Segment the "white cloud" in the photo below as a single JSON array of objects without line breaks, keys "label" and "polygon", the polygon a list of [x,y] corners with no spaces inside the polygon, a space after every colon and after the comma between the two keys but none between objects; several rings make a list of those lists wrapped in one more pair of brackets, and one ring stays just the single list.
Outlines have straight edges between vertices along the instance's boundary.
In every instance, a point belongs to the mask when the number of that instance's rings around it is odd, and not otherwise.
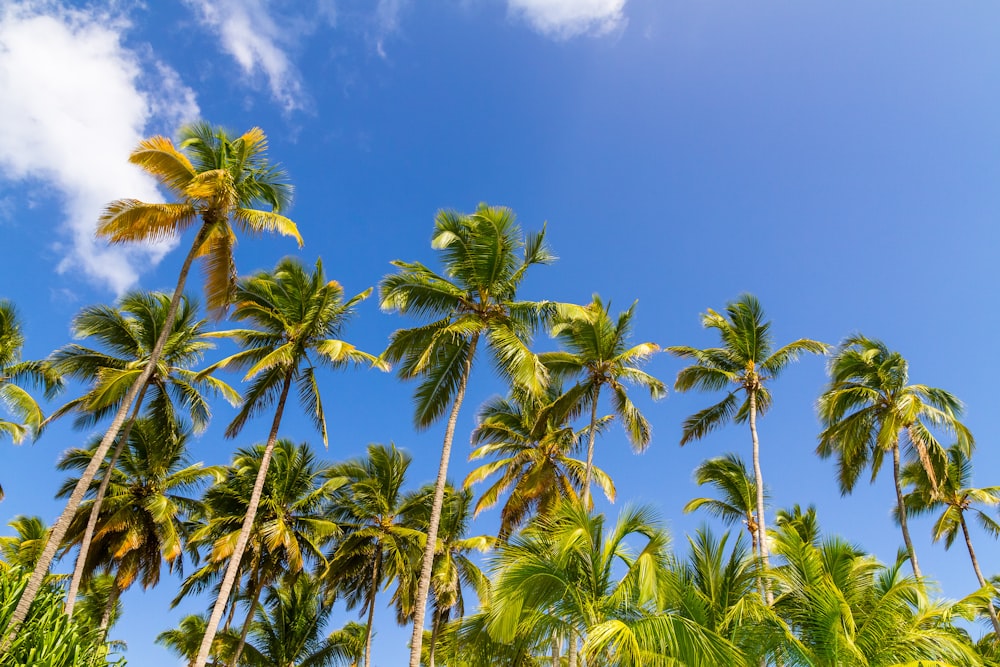
[{"label": "white cloud", "polygon": [[[282,30],[272,16],[268,0],[186,0],[197,12],[203,24],[218,33],[224,50],[231,55],[248,75],[253,75],[260,71],[266,76],[271,94],[287,112],[302,109],[304,102],[303,89],[299,73],[286,53],[284,45],[297,37],[298,29]],[[334,6],[329,3],[320,3],[316,14],[330,23],[335,20]],[[297,18],[292,18],[292,13],[286,13],[294,27],[303,27]]]},{"label": "white cloud", "polygon": [[[134,248],[109,248],[94,238],[96,219],[108,201],[127,196],[149,201],[162,201],[153,180],[127,162],[127,157],[154,122],[190,120],[198,113],[193,93],[182,84],[175,72],[159,62],[150,62],[122,45],[121,38],[128,25],[123,18],[94,10],[68,9],[54,2],[7,2],[0,9],[0,147],[0,175],[13,181],[38,181],[58,197],[65,217],[62,227],[69,239],[55,246],[65,253],[58,270],[82,269],[88,277],[120,293],[136,283],[140,270],[156,264],[168,248],[165,244]],[[142,91],[142,83],[146,80],[156,93]]]},{"label": "white cloud", "polygon": [[583,34],[603,35],[613,31],[625,24],[624,7],[627,0],[508,0],[508,6],[511,12],[523,17],[537,30],[543,34],[559,39],[566,39]]}]

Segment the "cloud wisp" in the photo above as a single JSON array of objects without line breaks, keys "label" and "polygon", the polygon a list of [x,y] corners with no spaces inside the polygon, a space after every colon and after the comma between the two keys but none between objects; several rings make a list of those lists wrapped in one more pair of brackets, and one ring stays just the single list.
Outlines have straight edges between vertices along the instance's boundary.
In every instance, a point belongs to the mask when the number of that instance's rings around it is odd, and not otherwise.
[{"label": "cloud wisp", "polygon": [[168,248],[165,244],[133,248],[110,248],[93,237],[97,219],[107,202],[125,196],[151,201],[162,201],[154,181],[126,161],[128,155],[155,122],[171,123],[195,118],[198,111],[194,96],[169,66],[143,57],[122,45],[122,35],[129,25],[123,18],[95,10],[71,9],[54,3],[9,2],[0,9],[0,116],[0,176],[14,182],[41,183],[59,202],[64,218],[57,248],[63,256],[58,271],[82,270],[89,279],[119,293],[135,284],[141,271],[158,262]]},{"label": "cloud wisp", "polygon": [[621,28],[626,22],[624,11],[626,0],[508,0],[508,7],[511,13],[524,19],[536,30],[546,36],[562,40],[586,34],[595,35],[604,35]]}]

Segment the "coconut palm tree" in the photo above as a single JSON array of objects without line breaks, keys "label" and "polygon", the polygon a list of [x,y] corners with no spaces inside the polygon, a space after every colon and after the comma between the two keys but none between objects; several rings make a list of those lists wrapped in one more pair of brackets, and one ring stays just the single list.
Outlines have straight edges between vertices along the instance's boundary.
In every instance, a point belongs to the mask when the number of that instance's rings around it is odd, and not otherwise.
[{"label": "coconut palm tree", "polygon": [[[51,355],[50,361],[54,368],[65,376],[88,383],[89,387],[82,396],[72,400],[55,412],[46,422],[70,413],[77,414],[77,427],[88,427],[119,409],[125,395],[145,367],[164,326],[170,303],[169,294],[136,291],[126,294],[116,307],[101,305],[86,308],[73,320],[73,333],[79,339],[92,339],[100,345],[96,349],[75,343],[60,348]],[[179,407],[198,433],[206,428],[211,412],[205,394],[221,395],[233,405],[239,401],[239,394],[225,383],[210,376],[198,376],[192,368],[214,344],[206,337],[205,320],[198,320],[196,304],[182,296],[172,324],[172,331],[163,349],[160,362],[137,397],[129,421],[124,426],[92,502],[90,516],[79,543],[80,547],[67,596],[66,613],[71,616],[89,555],[90,546],[116,461],[129,440],[131,425],[143,410],[144,400],[150,417],[160,424],[175,424],[180,417]]]},{"label": "coconut palm tree", "polygon": [[699,486],[709,484],[719,491],[721,498],[702,497],[693,499],[684,506],[683,511],[688,513],[702,508],[722,520],[725,525],[733,525],[740,522],[745,525],[750,535],[753,554],[759,558],[758,525],[756,510],[756,484],[750,476],[742,459],[736,454],[730,453],[720,457],[713,458],[702,462],[695,470],[694,479]]},{"label": "coconut palm tree", "polygon": [[[769,567],[764,508],[764,484],[759,455],[759,442],[756,421],[758,416],[766,413],[772,402],[769,384],[791,363],[804,353],[825,354],[830,346],[812,339],[800,339],[775,349],[768,322],[759,301],[751,294],[744,294],[726,306],[724,315],[710,309],[702,317],[703,326],[718,331],[721,347],[701,349],[685,346],[674,346],[666,349],[680,358],[691,359],[695,363],[679,371],[674,389],[683,392],[693,389],[704,391],[728,390],[727,396],[719,402],[688,417],[683,424],[681,445],[700,439],[730,421],[749,424],[752,443],[752,460],[756,490],[757,543],[763,569]],[[770,598],[765,585],[765,597]]]},{"label": "coconut palm tree", "polygon": [[[494,397],[480,409],[477,428],[472,433],[472,444],[478,446],[468,457],[473,460],[491,457],[495,459],[471,471],[462,484],[466,489],[497,474],[498,479],[483,492],[475,507],[475,515],[497,504],[505,493],[510,492],[501,510],[498,538],[503,540],[534,514],[548,515],[564,500],[576,501],[583,486],[585,463],[571,456],[579,447],[587,431],[575,431],[569,423],[567,414],[558,408],[557,403],[562,394],[558,385],[550,385],[542,397],[536,397],[523,390],[513,389],[507,398]],[[615,487],[609,476],[594,466],[592,476],[610,501],[615,500]],[[609,415],[598,420],[597,428],[601,429],[611,420]]]},{"label": "coconut palm tree", "polygon": [[427,539],[420,526],[412,520],[413,505],[430,505],[428,492],[404,493],[405,476],[412,458],[392,445],[388,446],[373,444],[367,448],[367,456],[333,466],[330,474],[347,480],[331,503],[331,516],[344,528],[344,534],[328,557],[323,580],[332,592],[341,592],[349,609],[361,605],[367,614],[363,666],[371,666],[371,643],[377,591],[397,580],[405,587],[411,564],[421,551],[422,542]]},{"label": "coconut palm tree", "polygon": [[237,304],[232,315],[234,319],[251,323],[257,328],[234,329],[214,335],[236,339],[244,349],[212,366],[203,373],[226,367],[246,369],[245,380],[252,381],[241,408],[225,433],[231,437],[238,435],[249,419],[274,405],[274,414],[244,519],[230,558],[196,663],[197,667],[204,667],[213,639],[240,569],[243,555],[250,538],[290,387],[295,384],[302,404],[327,443],[326,421],[315,373],[317,363],[336,368],[365,363],[385,369],[385,363],[338,337],[357,304],[369,295],[370,289],[345,301],[342,287],[335,281],[327,281],[319,259],[310,273],[295,259],[285,258],[270,272],[264,272],[240,281],[237,291]]},{"label": "coconut palm tree", "polygon": [[777,583],[774,609],[792,631],[776,636],[781,663],[789,666],[830,667],[900,667],[904,665],[980,665],[966,634],[952,624],[952,619],[965,613],[964,604],[930,601],[920,579],[901,574],[901,560],[891,567],[884,566],[871,556],[838,538],[828,538],[817,545],[804,540],[798,531],[780,529],[773,533],[776,554],[785,562],[772,572]]},{"label": "coconut palm tree", "polygon": [[443,442],[416,599],[409,667],[419,667],[426,607],[453,435],[477,348],[484,337],[502,377],[534,394],[541,394],[547,382],[547,370],[528,348],[528,337],[541,321],[546,305],[516,300],[517,290],[530,266],[550,263],[555,259],[544,243],[544,231],[524,238],[511,210],[483,205],[469,215],[444,210],[436,216],[432,247],[441,251],[445,271],[440,275],[419,262],[392,262],[400,271],[385,277],[380,285],[380,299],[383,310],[434,318],[429,324],[395,331],[383,356],[392,363],[400,362],[400,377],[422,379],[416,393],[415,425],[426,429],[450,408]]},{"label": "coconut palm tree", "polygon": [[329,667],[352,664],[356,658],[356,633],[353,628],[332,633],[324,638],[322,631],[333,608],[322,600],[320,580],[306,573],[302,573],[278,586],[269,587],[265,596],[265,604],[257,613],[243,662],[248,667]]},{"label": "coconut palm tree", "polygon": [[[182,619],[177,627],[160,633],[156,638],[156,642],[187,661],[188,667],[193,666],[204,635],[207,623],[205,616],[201,615],[188,615]],[[235,631],[228,630],[218,632],[212,652],[217,657],[217,661],[207,663],[212,667],[228,665],[236,665],[231,660],[235,646],[239,639]]]},{"label": "coconut palm tree", "polygon": [[272,230],[302,240],[294,223],[279,213],[290,204],[291,189],[282,170],[268,161],[266,135],[257,127],[233,139],[224,129],[201,123],[181,127],[179,148],[162,135],[143,140],[128,158],[158,180],[178,200],[170,203],[148,203],[133,199],[122,199],[109,203],[99,220],[97,234],[112,243],[140,243],[175,237],[200,221],[193,243],[182,265],[160,335],[143,369],[125,395],[89,465],[52,530],[48,542],[13,615],[10,635],[0,639],[0,652],[25,617],[52,560],[97,471],[126,420],[130,407],[154,371],[165,346],[194,258],[204,258],[208,307],[216,313],[224,312],[232,298],[236,276],[232,253],[236,237],[232,226],[253,235]]},{"label": "coconut palm tree", "polygon": [[552,329],[552,335],[567,349],[539,355],[556,378],[579,378],[578,385],[569,391],[580,401],[580,409],[590,408],[590,421],[582,497],[584,504],[589,505],[595,441],[598,430],[598,403],[602,391],[606,386],[611,393],[613,413],[622,423],[634,450],[643,451],[650,443],[651,431],[649,423],[627,395],[626,382],[647,388],[654,400],[666,396],[666,386],[659,380],[638,368],[661,348],[650,342],[632,345],[629,340],[636,303],[613,319],[606,306],[596,293],[588,306],[561,305]]},{"label": "coconut palm tree", "polygon": [[606,530],[603,515],[589,513],[580,505],[564,504],[553,519],[541,519],[503,545],[491,561],[494,580],[490,601],[489,633],[496,641],[507,642],[516,639],[523,624],[528,624],[548,638],[558,631],[569,635],[571,648],[582,637],[581,655],[588,665],[617,665],[623,667],[646,665],[739,665],[745,663],[739,651],[727,640],[663,606],[665,583],[670,578],[668,538],[650,508],[625,508],[614,525]]},{"label": "coconut palm tree", "polygon": [[[6,299],[0,299],[0,399],[17,421],[0,418],[0,435],[9,435],[15,444],[21,443],[26,436],[37,431],[44,419],[42,412],[36,401],[22,385],[30,387],[42,387],[46,398],[51,398],[64,387],[61,377],[46,361],[25,361],[21,359],[24,337],[21,323],[14,305]],[[0,501],[5,494],[0,486]]]},{"label": "coconut palm tree", "polygon": [[[340,526],[328,515],[327,506],[345,479],[330,476],[331,467],[317,458],[307,443],[296,443],[280,438],[275,445],[250,540],[244,553],[238,579],[247,578],[245,588],[248,609],[241,633],[231,647],[231,662],[237,662],[242,651],[263,590],[286,573],[296,574],[309,567],[320,567],[325,562],[322,551],[324,542],[340,534]],[[190,544],[197,549],[207,548],[206,563],[185,580],[174,604],[190,592],[203,590],[220,581],[232,557],[264,455],[264,445],[238,449],[231,465],[225,467],[223,479],[208,490],[204,496],[205,518],[191,533]],[[230,606],[230,620],[238,605],[234,598]]]},{"label": "coconut palm tree", "polygon": [[[994,537],[1000,536],[1000,523],[979,507],[996,508],[1000,503],[1000,486],[994,486],[977,488],[971,486],[972,470],[971,461],[961,446],[955,444],[946,449],[947,465],[939,481],[938,494],[934,493],[925,470],[919,461],[909,463],[902,470],[901,479],[904,486],[911,488],[904,496],[904,503],[908,514],[916,516],[941,511],[933,526],[932,539],[936,542],[943,539],[946,550],[950,548],[960,531],[967,547],[973,569],[981,587],[987,588],[988,584],[981,570],[972,543],[966,516],[968,511],[986,532]],[[992,599],[995,594],[991,585],[986,607],[996,636],[1000,638],[1000,624]]]},{"label": "coconut palm tree", "polygon": [[0,565],[2,569],[19,568],[26,570],[32,569],[39,558],[47,537],[48,530],[40,516],[20,516],[16,517],[6,524],[15,530],[16,535],[0,537]]},{"label": "coconut palm tree", "polygon": [[[221,470],[191,463],[185,454],[189,432],[148,419],[139,419],[132,425],[128,442],[110,472],[109,492],[97,522],[93,545],[84,564],[84,584],[91,574],[100,569],[115,571],[115,583],[101,627],[106,628],[119,595],[138,580],[144,589],[158,584],[163,563],[172,571],[181,570],[187,530],[186,518],[200,510],[200,501],[194,494],[207,480],[220,478]],[[90,448],[69,450],[58,463],[59,470],[81,470],[86,468],[99,442],[95,442]],[[71,548],[81,540],[91,513],[91,501],[82,503],[78,514],[66,534],[66,549]],[[59,496],[64,497],[72,492],[78,480],[70,478],[60,487]]]},{"label": "coconut palm tree", "polygon": [[855,334],[842,342],[829,364],[830,381],[817,403],[822,426],[817,453],[824,458],[836,455],[838,467],[838,483],[842,494],[850,494],[864,469],[870,466],[872,482],[880,471],[886,452],[891,454],[899,523],[914,574],[919,578],[920,570],[909,533],[901,479],[901,441],[918,458],[927,474],[933,492],[937,493],[938,484],[935,466],[944,460],[943,450],[928,426],[937,426],[955,435],[959,446],[968,454],[973,446],[973,436],[959,420],[963,409],[960,401],[947,391],[921,384],[908,384],[908,363],[898,352],[892,351],[881,341]]}]

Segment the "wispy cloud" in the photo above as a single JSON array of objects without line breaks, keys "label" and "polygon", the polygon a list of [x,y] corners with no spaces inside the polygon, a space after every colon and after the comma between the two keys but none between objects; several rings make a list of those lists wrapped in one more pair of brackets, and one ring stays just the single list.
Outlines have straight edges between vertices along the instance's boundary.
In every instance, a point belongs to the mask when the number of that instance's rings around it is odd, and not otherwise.
[{"label": "wispy cloud", "polygon": [[524,18],[540,33],[558,39],[567,39],[584,34],[599,35],[606,34],[623,26],[626,21],[624,13],[625,0],[508,0],[508,7],[512,13]]},{"label": "wispy cloud", "polygon": [[[289,24],[283,26],[278,24],[268,0],[186,0],[196,12],[204,25],[218,34],[224,51],[233,57],[247,75],[264,74],[272,97],[288,112],[304,108],[305,100],[301,76],[288,54],[287,47],[301,35],[301,30],[310,28],[302,23],[297,13],[281,12]],[[335,6],[329,2],[319,2],[316,15],[327,22],[333,22],[336,17]]]},{"label": "wispy cloud", "polygon": [[58,198],[63,213],[60,272],[82,269],[88,277],[119,293],[135,283],[141,270],[157,263],[168,248],[164,245],[135,248],[109,248],[93,237],[97,218],[108,201],[125,196],[151,201],[163,200],[152,180],[127,162],[128,153],[155,128],[197,116],[194,95],[169,67],[122,45],[122,35],[129,25],[122,17],[95,10],[71,9],[52,2],[8,2],[0,8],[0,145],[0,176],[9,180],[41,183]]}]

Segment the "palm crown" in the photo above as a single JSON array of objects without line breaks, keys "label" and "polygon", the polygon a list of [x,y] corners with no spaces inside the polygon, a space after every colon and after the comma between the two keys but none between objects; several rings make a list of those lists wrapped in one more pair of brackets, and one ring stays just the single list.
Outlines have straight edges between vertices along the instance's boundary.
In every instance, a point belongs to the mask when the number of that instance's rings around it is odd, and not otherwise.
[{"label": "palm crown", "polygon": [[[216,313],[228,307],[235,289],[236,273],[232,252],[236,239],[232,225],[244,233],[252,235],[273,231],[294,237],[301,247],[302,241],[294,223],[279,213],[290,205],[292,190],[282,169],[267,160],[267,138],[259,127],[233,138],[225,130],[202,122],[182,127],[179,148],[168,138],[157,136],[142,141],[128,159],[153,176],[178,199],[171,203],[148,203],[133,199],[121,199],[110,203],[100,218],[97,233],[113,243],[147,242],[171,237],[182,233],[200,219],[202,227],[195,243],[195,254],[205,259],[207,306]],[[270,211],[259,210],[260,205],[270,206]]]}]

